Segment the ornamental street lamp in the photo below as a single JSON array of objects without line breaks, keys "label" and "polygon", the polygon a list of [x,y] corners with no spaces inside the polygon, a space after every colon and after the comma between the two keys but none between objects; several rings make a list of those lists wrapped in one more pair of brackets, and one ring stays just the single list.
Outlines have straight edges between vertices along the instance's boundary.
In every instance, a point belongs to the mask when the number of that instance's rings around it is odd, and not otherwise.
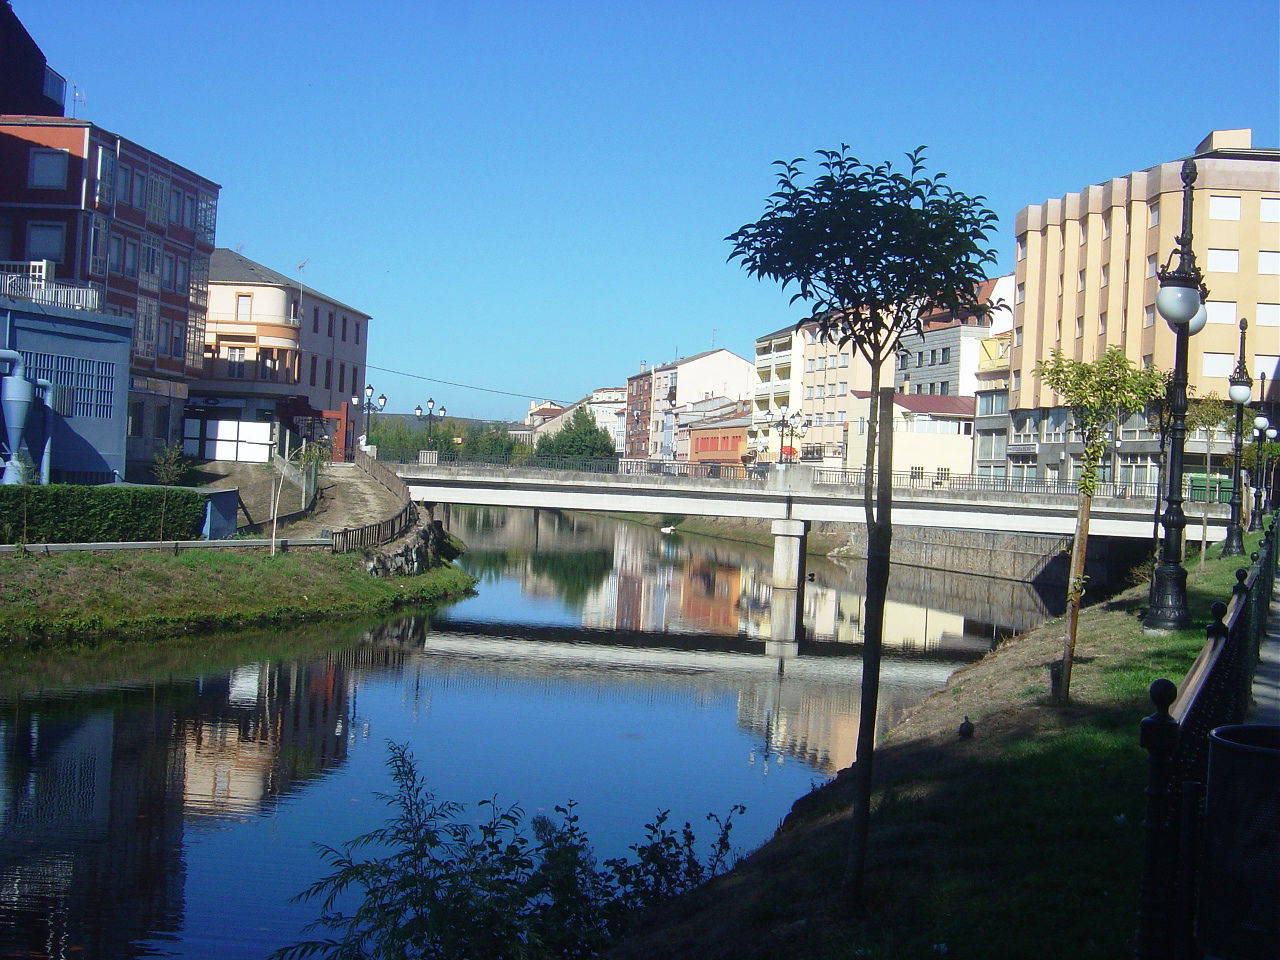
[{"label": "ornamental street lamp", "polygon": [[366,445],[368,445],[370,431],[372,420],[372,414],[385,408],[387,401],[385,394],[380,395],[375,403],[373,398],[374,387],[368,384],[364,390],[363,402],[358,394],[351,398],[352,405],[358,409],[363,409],[365,414],[364,433]]},{"label": "ornamental street lamp", "polygon": [[1252,380],[1247,371],[1245,342],[1247,326],[1247,320],[1243,318],[1239,321],[1240,339],[1238,362],[1229,379],[1229,398],[1235,406],[1235,426],[1233,440],[1232,491],[1230,501],[1230,520],[1221,551],[1223,557],[1244,555],[1243,534],[1241,519],[1243,502],[1241,486],[1242,470],[1241,466],[1242,444],[1243,412],[1252,395]]},{"label": "ornamental street lamp", "polygon": [[[435,416],[434,411],[435,402],[433,398],[428,398],[427,405],[424,416],[424,409],[420,404],[415,407],[415,414],[418,420],[426,419],[427,425],[427,435],[428,449],[435,449],[434,444],[432,430]],[[438,416],[443,420],[446,415],[446,408],[442,405]]]},{"label": "ornamental street lamp", "polygon": [[[779,419],[771,424],[779,432],[780,444],[780,463],[787,463],[794,460],[794,444],[798,435],[801,439],[807,432],[811,424],[809,420],[805,419],[799,410],[795,411],[788,416],[787,407],[784,403],[779,409]],[[789,435],[792,443],[786,442]],[[789,448],[793,452],[788,454]]]},{"label": "ornamental street lamp", "polygon": [[[1186,429],[1188,344],[1190,335],[1200,329],[1207,320],[1203,302],[1208,293],[1192,249],[1192,198],[1197,173],[1195,161],[1189,158],[1182,164],[1183,201],[1181,234],[1175,238],[1176,247],[1169,260],[1158,272],[1159,287],[1156,298],[1156,308],[1175,333],[1175,363],[1170,387],[1172,420],[1170,431],[1166,506],[1162,519],[1164,534],[1160,558],[1153,571],[1151,603],[1143,624],[1148,630],[1165,631],[1184,629],[1191,624],[1186,595],[1187,573],[1180,560],[1186,519],[1183,509],[1183,459]],[[1178,266],[1169,268],[1175,254]]]},{"label": "ornamental street lamp", "polygon": [[1255,453],[1255,465],[1253,481],[1254,489],[1253,509],[1248,530],[1251,532],[1262,530],[1263,495],[1262,458],[1263,446],[1268,436],[1270,423],[1262,411],[1266,395],[1266,374],[1260,374],[1261,391],[1257,415],[1254,419]]}]

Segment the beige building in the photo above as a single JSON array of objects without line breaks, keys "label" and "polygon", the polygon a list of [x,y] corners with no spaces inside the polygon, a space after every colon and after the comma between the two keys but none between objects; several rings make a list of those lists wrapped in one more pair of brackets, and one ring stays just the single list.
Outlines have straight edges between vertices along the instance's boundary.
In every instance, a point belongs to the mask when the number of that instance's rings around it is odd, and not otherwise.
[{"label": "beige building", "polygon": [[[975,401],[972,397],[896,393],[894,397],[892,470],[908,474],[914,479],[945,479],[954,474],[961,475],[970,473],[973,457],[973,432]],[[853,397],[849,424],[846,466],[851,469],[861,469],[866,464],[866,438],[870,413],[870,392],[860,391]]]},{"label": "beige building", "polygon": [[[1034,374],[1034,367],[1057,347],[1074,359],[1093,360],[1111,345],[1121,346],[1133,362],[1171,370],[1175,336],[1155,311],[1157,272],[1175,250],[1182,219],[1181,157],[1022,209],[1017,216],[1013,338],[1010,357],[1008,469],[1012,477],[1045,478],[1056,463],[1068,473],[1075,460],[1065,408]],[[1250,130],[1215,130],[1193,151],[1198,170],[1193,203],[1193,248],[1208,287],[1208,325],[1190,340],[1188,382],[1195,396],[1227,395],[1227,380],[1237,360],[1239,318],[1249,319],[1248,368],[1256,383],[1261,373],[1273,384],[1280,364],[1280,149],[1252,147]],[[1125,448],[1117,455],[1118,481],[1152,481],[1157,446],[1142,414],[1116,426]],[[1189,442],[1188,457],[1197,452]]]}]

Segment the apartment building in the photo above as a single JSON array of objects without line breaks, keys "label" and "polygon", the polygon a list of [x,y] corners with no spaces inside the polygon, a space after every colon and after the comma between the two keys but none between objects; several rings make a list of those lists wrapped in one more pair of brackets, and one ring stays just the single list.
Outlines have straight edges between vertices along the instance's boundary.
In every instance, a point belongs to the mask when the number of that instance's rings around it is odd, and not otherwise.
[{"label": "apartment building", "polygon": [[[1076,473],[1080,447],[1071,437],[1068,411],[1033,371],[1055,348],[1072,358],[1092,361],[1110,346],[1121,346],[1132,362],[1171,371],[1176,337],[1156,312],[1157,270],[1171,258],[1182,223],[1181,157],[1024,208],[1017,216],[1014,314],[1009,373],[1010,433],[1007,454],[1009,476],[1045,478]],[[1188,383],[1193,395],[1227,397],[1228,378],[1237,361],[1239,318],[1250,320],[1247,366],[1256,383],[1265,373],[1272,401],[1280,392],[1271,388],[1280,369],[1280,149],[1254,147],[1249,129],[1215,130],[1192,151],[1198,168],[1192,211],[1193,248],[1208,287],[1206,328],[1189,340]],[[1159,445],[1142,413],[1113,428],[1124,447],[1114,455],[1119,482],[1154,482]],[[1210,437],[1188,438],[1187,458],[1202,456]],[[1213,449],[1222,458],[1229,452],[1224,441]]]},{"label": "apartment building", "polygon": [[231,250],[220,247],[212,252],[209,279],[209,307],[202,348],[205,361],[202,377],[191,385],[192,397],[183,435],[189,445],[204,449],[215,436],[229,435],[234,423],[280,423],[308,438],[330,437],[335,443],[334,456],[341,458],[352,446],[359,419],[351,398],[363,397],[370,316],[302,283]]},{"label": "apartment building", "polygon": [[[944,480],[954,474],[969,473],[973,460],[973,438],[975,399],[971,397],[895,393],[892,420],[893,438],[892,471],[907,473],[914,479]],[[852,399],[847,448],[847,467],[858,470],[866,465],[866,443],[870,414],[870,391],[858,391]]]},{"label": "apartment building", "polygon": [[[627,390],[626,386],[598,388],[582,399],[565,408],[559,408],[559,413],[539,424],[532,432],[533,442],[542,437],[556,434],[566,427],[578,408],[584,406],[591,415],[597,427],[607,432],[614,441],[615,451],[620,455],[625,452],[625,433],[621,426],[626,404]],[[537,405],[531,405],[531,409],[538,409]]]},{"label": "apartment building", "polygon": [[1008,475],[1007,449],[1009,430],[1008,399],[1012,330],[1006,330],[978,341],[978,364],[976,372],[973,473],[980,477],[1001,478]]},{"label": "apartment building", "polygon": [[673,459],[675,455],[676,409],[709,399],[745,400],[751,391],[753,368],[750,362],[726,349],[718,348],[647,369],[643,363],[640,372],[627,379],[625,446],[627,458]]},{"label": "apartment building", "polygon": [[1014,279],[1012,274],[983,281],[978,292],[979,301],[994,305],[989,313],[958,313],[943,310],[923,319],[921,334],[904,337],[895,366],[895,387],[899,392],[945,396],[974,396],[978,388],[979,343],[994,333],[1011,328]]}]

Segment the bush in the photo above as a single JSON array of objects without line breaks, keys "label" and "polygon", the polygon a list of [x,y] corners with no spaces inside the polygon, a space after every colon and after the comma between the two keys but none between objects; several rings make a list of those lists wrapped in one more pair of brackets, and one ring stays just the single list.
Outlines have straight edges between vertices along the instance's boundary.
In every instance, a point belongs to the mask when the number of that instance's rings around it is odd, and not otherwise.
[{"label": "bush", "polygon": [[205,498],[194,491],[152,487],[50,485],[44,486],[13,485],[0,487],[0,543],[18,543],[127,542],[199,538],[204,524]]},{"label": "bush", "polygon": [[[437,799],[426,787],[406,746],[389,744],[395,793],[378,796],[399,811],[387,824],[339,848],[319,845],[325,860],[336,870],[304,891],[295,900],[321,899],[322,916],[310,926],[334,933],[334,939],[304,941],[275,951],[274,960],[310,957],[387,957],[554,960],[592,957],[628,928],[635,911],[700,885],[729,867],[731,817],[744,809],[736,806],[724,820],[710,816],[720,830],[708,862],[697,857],[694,833],[687,822],[678,834],[666,826],[666,811],[647,826],[647,839],[630,847],[635,857],[611,859],[598,867],[572,804],[555,808],[560,822],[539,815],[532,822],[532,840],[521,831],[523,812],[517,807],[500,808],[494,800],[481,802],[488,816],[478,827],[461,821],[462,805]],[[351,916],[334,909],[337,898],[349,888],[363,893],[362,902]],[[374,859],[358,859],[355,852],[369,846],[390,852]]]}]

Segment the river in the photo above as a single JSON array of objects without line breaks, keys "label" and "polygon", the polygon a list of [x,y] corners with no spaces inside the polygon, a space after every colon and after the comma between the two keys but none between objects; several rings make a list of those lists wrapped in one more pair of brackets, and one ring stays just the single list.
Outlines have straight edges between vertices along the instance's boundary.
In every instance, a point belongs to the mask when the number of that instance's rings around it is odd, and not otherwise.
[{"label": "river", "polygon": [[[600,857],[622,855],[660,808],[711,836],[704,816],[744,804],[732,836],[747,851],[767,839],[797,797],[850,763],[857,730],[862,566],[812,557],[806,595],[806,639],[796,647],[767,643],[770,551],[744,543],[664,534],[639,525],[546,511],[454,510],[450,525],[471,548],[462,561],[479,579],[478,594],[435,614],[41,655],[0,669],[0,956],[256,958],[297,938],[318,909],[289,899],[325,871],[314,843],[339,844],[382,823],[390,811],[374,794],[390,789],[386,744],[408,743],[437,797],[467,803],[467,818],[479,818],[475,802],[495,797],[534,815],[573,800]],[[887,610],[880,725],[882,729],[996,641],[1053,613],[1032,585],[895,567]]]}]

